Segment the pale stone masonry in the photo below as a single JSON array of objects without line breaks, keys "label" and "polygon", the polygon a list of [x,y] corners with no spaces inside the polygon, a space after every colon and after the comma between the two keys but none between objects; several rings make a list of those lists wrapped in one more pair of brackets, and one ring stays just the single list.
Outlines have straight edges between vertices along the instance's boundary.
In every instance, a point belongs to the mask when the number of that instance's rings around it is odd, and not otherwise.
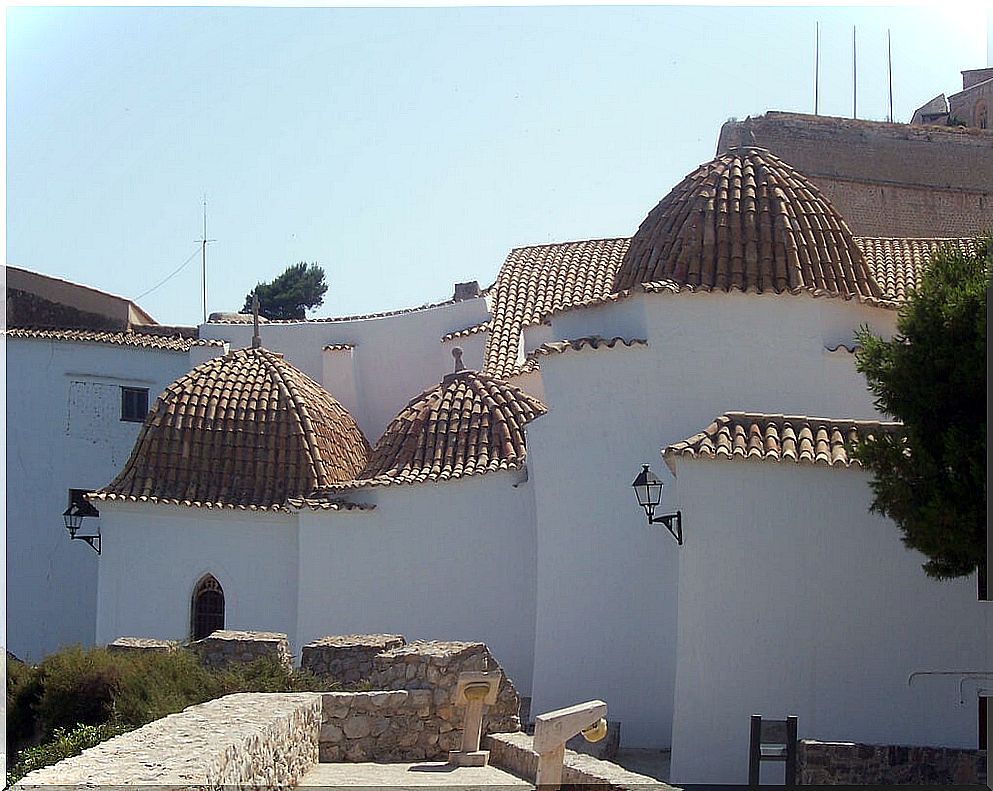
[{"label": "pale stone masonry", "polygon": [[222,666],[232,662],[250,662],[264,658],[272,659],[288,670],[292,670],[292,657],[289,650],[286,633],[251,631],[217,630],[207,637],[190,644],[190,648],[199,655],[205,665],[213,667]]},{"label": "pale stone masonry", "polygon": [[374,657],[381,652],[403,646],[406,641],[402,635],[388,634],[369,634],[365,635],[336,635],[323,637],[304,646],[302,650],[301,668],[323,678],[328,678],[346,684],[350,684],[368,680],[372,674]]},{"label": "pale stone masonry", "polygon": [[[562,783],[564,787],[596,786],[604,791],[650,790],[669,791],[676,788],[654,778],[628,771],[618,765],[589,756],[580,754],[567,749],[563,760]],[[532,749],[533,737],[523,733],[498,733],[484,737],[482,746],[490,751],[490,764],[534,782],[538,763],[538,754]]]},{"label": "pale stone masonry", "polygon": [[178,650],[180,644],[176,641],[151,638],[127,637],[120,637],[107,645],[107,651],[111,653],[172,653]]},{"label": "pale stone masonry", "polygon": [[74,757],[29,774],[13,788],[28,789],[50,786],[111,786],[154,785],[160,788],[217,787],[257,787],[292,785],[318,761],[318,740],[323,709],[320,693],[239,693],[194,706],[97,745]]},{"label": "pale stone masonry", "polygon": [[431,689],[350,693],[327,693],[323,695],[323,722],[320,733],[320,762],[412,761],[442,758],[461,741],[460,711],[455,711],[453,707],[435,707]]},{"label": "pale stone masonry", "polygon": [[[501,670],[500,666],[484,643],[460,642],[417,641],[379,654],[374,658],[374,668],[370,681],[375,689],[396,690],[432,689],[434,703],[441,717],[448,720],[454,707],[454,698],[459,674],[466,671]],[[520,731],[520,699],[512,681],[504,674],[497,696],[497,703],[486,710],[483,722],[483,733]]]}]

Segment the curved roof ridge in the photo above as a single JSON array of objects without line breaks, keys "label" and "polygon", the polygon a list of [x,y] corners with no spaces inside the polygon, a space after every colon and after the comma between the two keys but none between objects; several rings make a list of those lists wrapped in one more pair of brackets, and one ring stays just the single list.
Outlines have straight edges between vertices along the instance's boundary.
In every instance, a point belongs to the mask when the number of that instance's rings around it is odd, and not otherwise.
[{"label": "curved roof ridge", "polygon": [[328,484],[327,477],[320,451],[315,442],[314,435],[314,425],[309,413],[309,405],[300,395],[296,387],[284,377],[284,373],[274,361],[272,352],[260,347],[258,351],[271,373],[285,391],[296,409],[290,411],[290,418],[299,425],[304,441],[304,446],[309,456],[316,483],[313,489],[322,488]]}]

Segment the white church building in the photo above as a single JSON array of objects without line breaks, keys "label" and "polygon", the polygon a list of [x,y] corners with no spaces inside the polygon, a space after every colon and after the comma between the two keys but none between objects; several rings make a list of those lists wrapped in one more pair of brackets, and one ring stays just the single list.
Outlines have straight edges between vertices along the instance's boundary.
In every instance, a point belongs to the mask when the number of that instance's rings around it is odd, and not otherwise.
[{"label": "white church building", "polygon": [[[813,181],[763,148],[731,148],[693,171],[649,212],[633,237],[550,244],[513,249],[489,289],[462,288],[451,301],[391,314],[260,324],[220,317],[201,326],[193,355],[142,375],[154,385],[165,370],[168,382],[134,437],[132,454],[88,494],[99,515],[83,520],[102,539],[95,580],[96,643],[126,635],[186,639],[216,627],[286,632],[293,650],[329,633],[402,633],[409,639],[484,640],[537,713],[594,698],[606,701],[626,746],[671,748],[672,783],[742,783],[747,775],[748,716],[798,716],[801,739],[977,747],[977,692],[963,704],[957,678],[913,673],[989,666],[990,604],[978,601],[975,577],[937,583],[922,572],[923,556],[905,547],[894,523],[870,512],[870,478],[849,452],[864,437],[901,428],[878,413],[854,362],[854,331],[862,324],[885,336],[893,335],[897,309],[932,254],[945,243],[968,247],[969,239],[859,238]],[[647,463],[665,486],[655,517],[677,513],[681,544],[660,521],[650,525],[630,484]]]}]

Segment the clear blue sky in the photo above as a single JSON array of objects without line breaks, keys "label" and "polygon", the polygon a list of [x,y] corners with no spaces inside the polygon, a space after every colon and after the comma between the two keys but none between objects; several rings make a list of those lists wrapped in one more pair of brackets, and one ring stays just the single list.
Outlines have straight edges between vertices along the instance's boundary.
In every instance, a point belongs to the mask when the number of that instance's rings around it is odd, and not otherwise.
[{"label": "clear blue sky", "polygon": [[[209,212],[208,311],[237,310],[256,281],[270,279],[295,261],[318,261],[332,284],[325,304],[311,315],[335,315],[392,309],[448,298],[456,280],[491,282],[510,247],[536,243],[631,234],[654,204],[691,169],[712,157],[723,121],[771,109],[812,112],[814,23],[821,21],[821,113],[851,113],[851,32],[859,27],[859,117],[883,120],[886,115],[886,29],[893,29],[895,119],[907,121],[915,108],[940,92],[953,93],[961,86],[959,70],[987,66],[989,21],[978,6],[932,8],[554,7],[383,9],[303,8],[11,8],[7,17],[7,262],[80,282],[133,298],[155,285],[187,259],[201,233],[201,197],[206,192]],[[161,323],[197,323],[202,315],[199,258],[169,282],[138,301]]]}]

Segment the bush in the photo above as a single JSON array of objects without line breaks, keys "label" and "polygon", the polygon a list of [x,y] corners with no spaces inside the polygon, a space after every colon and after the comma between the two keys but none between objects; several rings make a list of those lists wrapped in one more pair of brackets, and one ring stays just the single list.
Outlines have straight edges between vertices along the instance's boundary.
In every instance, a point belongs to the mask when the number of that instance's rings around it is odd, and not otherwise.
[{"label": "bush", "polygon": [[[290,670],[269,659],[219,668],[204,667],[195,655],[185,650],[172,653],[110,653],[106,649],[73,647],[48,656],[35,668],[19,662],[8,662],[8,755],[29,744],[40,745],[23,750],[20,757],[37,762],[47,755],[54,762],[68,756],[61,752],[98,734],[116,735],[114,728],[132,729],[193,705],[236,692],[294,692],[339,690],[341,686],[321,680],[306,671]],[[28,771],[48,764],[32,764]],[[80,750],[102,741],[90,743],[86,742]],[[82,730],[88,725],[97,730]]]},{"label": "bush", "polygon": [[69,730],[60,727],[54,731],[52,740],[37,746],[27,748],[20,753],[17,763],[7,772],[6,781],[8,786],[18,781],[28,773],[80,754],[84,750],[108,739],[131,730],[130,727],[115,723],[107,723],[99,725],[79,725]]}]

